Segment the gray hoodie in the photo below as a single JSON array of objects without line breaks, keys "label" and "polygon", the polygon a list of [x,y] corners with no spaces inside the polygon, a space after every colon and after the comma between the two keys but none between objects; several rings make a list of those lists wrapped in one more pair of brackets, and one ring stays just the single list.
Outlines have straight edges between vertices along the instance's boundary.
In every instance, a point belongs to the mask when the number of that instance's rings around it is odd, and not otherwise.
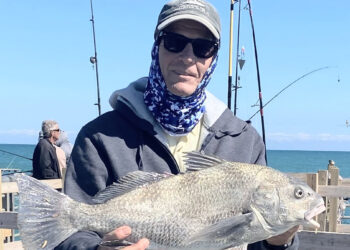
[{"label": "gray hoodie", "polygon": [[[85,125],[78,134],[67,170],[65,184],[65,192],[74,199],[86,203],[92,203],[91,197],[129,172],[138,170],[161,173],[168,172],[175,174],[179,173],[179,169],[175,160],[168,148],[165,133],[153,118],[144,103],[143,98],[147,78],[142,78],[130,84],[127,88],[112,93],[110,100],[113,110],[102,115]],[[205,103],[206,109],[203,118],[203,126],[200,140],[201,144],[200,151],[210,155],[215,155],[225,160],[260,164],[265,165],[265,149],[262,139],[251,125],[235,117],[225,105],[207,91],[207,98]],[[57,249],[96,249],[101,239],[97,233],[91,232],[79,232],[66,239]],[[266,249],[260,242],[256,249]]]}]

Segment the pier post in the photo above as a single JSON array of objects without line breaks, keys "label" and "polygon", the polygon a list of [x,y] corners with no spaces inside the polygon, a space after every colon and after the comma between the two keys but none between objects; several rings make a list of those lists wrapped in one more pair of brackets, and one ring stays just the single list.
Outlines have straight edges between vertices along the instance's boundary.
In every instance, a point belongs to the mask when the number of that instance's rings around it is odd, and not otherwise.
[{"label": "pier post", "polygon": [[[329,232],[337,232],[338,216],[339,200],[338,196],[333,198],[329,198]],[[329,185],[338,185],[339,183],[339,168],[336,167],[334,161],[330,160],[328,166],[328,170],[330,177]]]}]

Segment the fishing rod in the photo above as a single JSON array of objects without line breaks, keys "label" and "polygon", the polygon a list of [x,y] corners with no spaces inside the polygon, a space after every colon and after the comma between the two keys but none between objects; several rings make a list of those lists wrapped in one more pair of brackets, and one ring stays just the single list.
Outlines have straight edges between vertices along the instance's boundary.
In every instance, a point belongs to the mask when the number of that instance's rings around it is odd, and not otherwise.
[{"label": "fishing rod", "polygon": [[30,160],[32,161],[33,159],[20,155],[10,152],[0,149],[0,151],[5,153],[17,156],[25,159]]},{"label": "fishing rod", "polygon": [[234,115],[236,116],[237,111],[237,107],[238,83],[238,64],[240,40],[240,26],[241,8],[241,0],[239,0],[239,7],[238,22],[237,37],[237,41],[236,58],[236,65],[235,84],[234,91],[235,89],[234,104]]},{"label": "fishing rod", "polygon": [[[325,66],[311,71],[303,75],[295,80],[289,84],[276,94],[267,102],[263,105],[263,107],[267,106],[269,103],[277,97],[284,91],[295,83],[309,75],[315,73],[315,72],[330,68],[330,66]],[[251,120],[259,111],[259,110],[255,112],[248,120]]]},{"label": "fishing rod", "polygon": [[231,108],[231,103],[232,85],[232,54],[233,36],[233,28],[234,12],[234,8],[235,0],[231,0],[230,9],[230,29],[229,48],[229,67],[228,86],[228,103],[227,105],[230,110]]},{"label": "fishing rod", "polygon": [[257,47],[256,45],[255,32],[253,20],[252,11],[250,0],[248,0],[249,11],[251,24],[252,30],[253,39],[254,45],[255,59],[256,63],[257,79],[258,83],[259,97],[260,113],[261,118],[262,134],[263,140],[265,147],[265,158],[267,164],[267,155],[266,146],[265,131],[264,118],[263,107],[262,94],[260,78],[260,74],[258,60]]},{"label": "fishing rod", "polygon": [[90,20],[92,24],[93,37],[94,45],[94,56],[90,57],[90,62],[95,65],[96,78],[97,84],[97,103],[94,104],[97,105],[98,109],[98,114],[101,115],[101,111],[100,92],[99,83],[98,68],[97,51],[96,46],[95,29],[94,20],[93,7],[92,0],[90,0],[91,12],[91,18]]}]

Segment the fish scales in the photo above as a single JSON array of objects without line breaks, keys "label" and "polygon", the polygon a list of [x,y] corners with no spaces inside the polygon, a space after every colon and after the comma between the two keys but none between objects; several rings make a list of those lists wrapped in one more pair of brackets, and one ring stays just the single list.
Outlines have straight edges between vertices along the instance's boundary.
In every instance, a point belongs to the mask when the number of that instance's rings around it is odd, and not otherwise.
[{"label": "fish scales", "polygon": [[[57,208],[55,221],[58,228],[65,228],[63,235],[57,239],[50,239],[50,233],[46,237],[47,243],[44,249],[51,249],[71,234],[79,230],[89,230],[106,233],[122,225],[129,225],[132,229],[132,235],[126,240],[133,242],[145,237],[151,240],[150,249],[221,249],[258,241],[282,233],[295,225],[315,223],[309,217],[320,212],[323,208],[323,199],[303,183],[269,167],[249,164],[228,162],[198,153],[192,153],[195,157],[188,156],[195,164],[196,171],[192,171],[190,162],[188,172],[174,176],[167,175],[163,176],[143,172],[131,173],[115,187],[126,191],[101,204],[89,205],[77,202],[62,194],[57,195],[55,191],[49,190],[49,197],[44,198],[50,202],[52,194],[55,201],[62,199],[61,205]],[[25,192],[27,188],[33,186],[35,190],[40,188],[45,190],[49,188],[28,177],[18,176],[17,180],[20,188],[20,206],[27,208],[40,205],[29,203],[32,195],[39,196],[31,192]],[[19,215],[19,226],[26,250],[45,242],[42,237],[37,240],[30,239],[29,233],[33,234],[33,230],[27,229],[29,219],[24,209],[21,209]],[[49,212],[45,211],[48,216],[37,218],[42,225],[48,217],[53,220]],[[296,197],[296,192],[300,189],[304,197]],[[38,208],[29,214],[34,217],[37,211],[43,212]],[[130,188],[130,181],[133,185],[139,183],[135,188]],[[62,231],[48,227],[47,230]],[[206,164],[200,164],[202,157]]]},{"label": "fish scales", "polygon": [[[248,179],[242,169],[238,168],[239,172],[235,170],[233,171],[232,167],[219,166],[217,171],[215,168],[209,169],[199,172],[194,172],[187,175],[181,175],[175,176],[171,179],[158,182],[133,191],[123,196],[118,199],[114,199],[100,206],[102,208],[95,208],[87,207],[88,210],[100,211],[108,221],[111,216],[119,217],[118,221],[123,219],[137,231],[137,226],[143,217],[152,218],[152,220],[163,222],[166,217],[174,218],[174,216],[187,220],[190,218],[197,218],[198,223],[208,223],[208,217],[218,217],[218,213],[239,213],[244,207],[242,204],[247,201],[251,189],[255,187],[254,174]],[[107,232],[114,228],[90,228],[99,231]],[[221,182],[220,185],[211,185],[214,179]],[[238,190],[236,186],[240,186],[243,188]],[[131,202],[138,205],[131,206]],[[250,184],[243,187],[244,183]],[[119,211],[116,216],[116,209]],[[233,195],[236,199],[231,199]],[[214,222],[209,219],[209,223]]]}]

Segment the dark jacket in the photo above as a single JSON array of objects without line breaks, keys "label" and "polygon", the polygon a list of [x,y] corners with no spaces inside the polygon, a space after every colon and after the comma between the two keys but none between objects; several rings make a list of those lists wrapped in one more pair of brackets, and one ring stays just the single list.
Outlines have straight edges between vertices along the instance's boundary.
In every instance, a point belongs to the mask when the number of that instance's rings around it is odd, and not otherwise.
[{"label": "dark jacket", "polygon": [[[95,194],[131,171],[139,170],[159,173],[170,172],[174,174],[179,173],[179,168],[168,148],[164,133],[147,109],[143,103],[143,91],[147,79],[143,78],[132,84],[128,88],[114,93],[109,101],[115,110],[106,113],[84,126],[79,133],[75,143],[66,175],[65,190],[69,196],[76,200],[87,203],[92,203],[90,199]],[[201,137],[201,151],[207,154],[215,155],[226,160],[261,164],[265,164],[265,149],[261,138],[251,125],[235,117],[225,105],[207,92],[206,111],[203,118],[203,125]],[[98,234],[90,232],[78,232],[69,238],[55,249],[95,249],[101,240]],[[257,249],[267,249],[261,247]]]},{"label": "dark jacket", "polygon": [[56,150],[54,146],[48,139],[41,139],[36,146],[33,155],[33,177],[39,179],[50,179],[61,178],[61,174],[59,169],[59,165],[56,153]]}]

